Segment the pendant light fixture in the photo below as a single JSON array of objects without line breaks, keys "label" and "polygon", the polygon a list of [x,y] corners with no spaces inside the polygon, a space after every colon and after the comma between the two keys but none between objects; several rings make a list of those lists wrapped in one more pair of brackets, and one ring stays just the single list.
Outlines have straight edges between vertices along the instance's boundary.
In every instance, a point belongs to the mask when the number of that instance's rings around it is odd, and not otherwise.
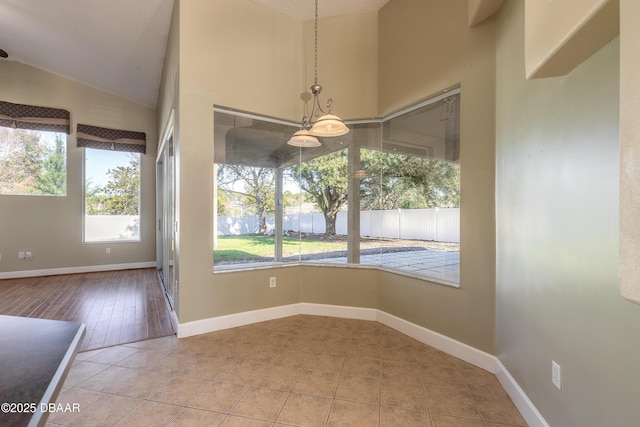
[{"label": "pendant light fixture", "polygon": [[[299,147],[316,147],[321,145],[317,137],[334,137],[344,135],[348,133],[349,129],[342,120],[331,112],[332,100],[330,97],[326,103],[327,112],[320,106],[319,95],[323,89],[318,83],[318,0],[315,0],[315,12],[314,29],[315,33],[314,44],[314,83],[310,88],[313,96],[311,113],[308,117],[305,115],[302,120],[301,129],[295,133],[288,142],[288,144]],[[320,116],[315,120],[313,119],[317,116]]]}]

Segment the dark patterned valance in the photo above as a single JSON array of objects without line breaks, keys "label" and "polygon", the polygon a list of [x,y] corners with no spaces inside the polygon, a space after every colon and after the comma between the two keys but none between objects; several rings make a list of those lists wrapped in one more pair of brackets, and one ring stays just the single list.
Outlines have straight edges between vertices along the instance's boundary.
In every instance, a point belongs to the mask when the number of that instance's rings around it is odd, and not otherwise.
[{"label": "dark patterned valance", "polygon": [[146,153],[146,134],[142,132],[137,132],[111,129],[81,124],[77,124],[77,146],[99,149],[120,151],[131,152]]},{"label": "dark patterned valance", "polygon": [[5,127],[56,132],[70,133],[70,112],[66,110],[60,109],[27,105],[0,101],[0,126]]}]

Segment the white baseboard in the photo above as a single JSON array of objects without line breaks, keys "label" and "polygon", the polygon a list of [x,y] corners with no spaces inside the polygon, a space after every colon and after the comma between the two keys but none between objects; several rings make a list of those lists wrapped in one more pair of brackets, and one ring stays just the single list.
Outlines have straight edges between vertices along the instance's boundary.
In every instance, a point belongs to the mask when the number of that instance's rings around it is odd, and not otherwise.
[{"label": "white baseboard", "polygon": [[177,337],[182,338],[195,335],[227,329],[280,318],[300,314],[299,304],[287,305],[238,313],[183,323],[179,324],[177,330]]},{"label": "white baseboard", "polygon": [[444,335],[382,311],[377,310],[377,321],[417,340],[421,342],[490,372],[496,374],[496,357],[490,354]]},{"label": "white baseboard", "polygon": [[297,303],[288,305],[233,314],[179,324],[176,332],[179,338],[241,326],[300,314],[314,315],[377,321],[389,327],[405,334],[421,342],[490,372],[494,373],[530,427],[549,427],[547,422],[497,357],[439,333],[377,309],[308,303]]},{"label": "white baseboard", "polygon": [[375,321],[377,318],[377,314],[378,310],[369,308],[321,304],[309,303],[299,303],[300,310],[299,314],[303,314],[344,318]]},{"label": "white baseboard", "polygon": [[502,386],[510,397],[521,414],[527,423],[529,427],[549,427],[549,425],[542,415],[528,397],[506,368],[496,356],[496,364],[497,370],[496,375]]},{"label": "white baseboard", "polygon": [[0,279],[7,279],[33,277],[57,275],[95,272],[134,269],[158,267],[156,261],[152,261],[148,262],[133,263],[85,266],[34,270],[14,271],[0,273]]}]

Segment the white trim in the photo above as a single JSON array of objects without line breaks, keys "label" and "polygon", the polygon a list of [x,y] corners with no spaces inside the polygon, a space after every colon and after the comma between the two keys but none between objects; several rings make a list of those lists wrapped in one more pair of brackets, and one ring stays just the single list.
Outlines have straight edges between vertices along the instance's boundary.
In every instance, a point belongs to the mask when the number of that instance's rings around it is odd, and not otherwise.
[{"label": "white trim", "polygon": [[377,321],[417,340],[483,369],[495,374],[496,372],[496,360],[495,356],[444,335],[382,311],[378,310]]},{"label": "white trim", "polygon": [[549,427],[549,425],[541,413],[537,409],[522,389],[499,359],[496,357],[496,362],[497,372],[495,373],[502,386],[510,397],[525,420],[530,427]]},{"label": "white trim", "polygon": [[90,266],[68,267],[60,268],[33,270],[13,271],[0,273],[0,279],[7,279],[33,277],[82,273],[119,270],[149,268],[156,267],[156,261],[151,261],[147,262],[132,263],[120,264],[98,265]]},{"label": "white trim", "polygon": [[300,303],[300,314],[324,316],[353,319],[375,321],[377,318],[378,310],[369,308],[333,305],[309,303]]},{"label": "white trim", "polygon": [[288,305],[261,309],[204,319],[179,324],[177,330],[177,337],[182,338],[246,325],[300,314],[299,304]]}]

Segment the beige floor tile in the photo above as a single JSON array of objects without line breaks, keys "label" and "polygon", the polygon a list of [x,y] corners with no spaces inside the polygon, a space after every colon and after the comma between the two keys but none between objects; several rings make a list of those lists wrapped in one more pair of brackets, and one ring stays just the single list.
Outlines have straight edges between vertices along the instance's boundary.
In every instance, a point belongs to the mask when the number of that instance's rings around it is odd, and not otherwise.
[{"label": "beige floor tile", "polygon": [[246,386],[238,384],[216,381],[209,382],[205,388],[187,405],[190,407],[214,411],[228,413],[244,394],[247,388]]},{"label": "beige floor tile", "polygon": [[338,385],[335,397],[338,399],[359,402],[374,404],[379,404],[380,400],[380,379],[376,378],[371,378],[351,376],[341,375]]},{"label": "beige floor tile", "polygon": [[377,359],[373,359],[353,356],[347,356],[344,364],[342,374],[354,376],[359,376],[373,378],[380,378],[381,374],[381,361]]},{"label": "beige floor tile", "polygon": [[442,387],[446,387],[463,389],[467,388],[465,380],[458,368],[447,367],[443,366],[423,365],[420,370],[421,370],[423,383],[426,385]]},{"label": "beige floor tile", "polygon": [[137,399],[115,395],[105,394],[92,404],[85,408],[81,408],[81,412],[73,416],[67,423],[68,426],[75,427],[87,427],[85,426],[100,427],[112,426],[145,401]]},{"label": "beige floor tile", "polygon": [[52,412],[46,421],[53,423],[58,423],[62,424],[66,421],[70,420],[73,416],[85,409],[105,395],[104,393],[76,388],[70,388],[64,387],[56,400],[56,404],[67,405],[78,405],[79,411],[77,412]]},{"label": "beige floor tile", "polygon": [[102,426],[142,424],[184,426],[321,426],[326,425],[369,426],[483,427],[522,427],[526,424],[494,375],[417,341],[377,322],[301,315],[191,337],[178,340],[175,336],[78,354],[57,402],[79,403],[81,413],[53,413],[49,419],[49,425]]},{"label": "beige floor tile", "polygon": [[415,411],[396,407],[380,406],[380,427],[431,427],[430,414],[426,411]]},{"label": "beige floor tile", "polygon": [[75,361],[69,371],[65,380],[65,385],[68,386],[74,387],[78,385],[108,368],[110,366],[86,361]]},{"label": "beige floor tile", "polygon": [[485,427],[482,421],[478,419],[472,419],[440,414],[432,414],[432,426],[435,427]]},{"label": "beige floor tile", "polygon": [[168,425],[171,427],[215,427],[220,426],[226,417],[226,414],[209,411],[190,408],[186,408]]},{"label": "beige floor tile", "polygon": [[283,366],[268,365],[258,376],[253,383],[254,386],[291,391],[292,390],[297,380],[300,376],[302,372],[302,369]]},{"label": "beige floor tile", "polygon": [[458,367],[458,359],[434,348],[426,345],[419,345],[415,350],[416,357],[419,364],[427,365],[442,366],[454,368]]},{"label": "beige floor tile", "polygon": [[387,346],[383,345],[380,349],[380,358],[384,360],[388,360],[397,361],[409,364],[416,364],[417,360],[415,352],[413,346],[409,345],[395,345]]},{"label": "beige floor tile", "polygon": [[271,389],[255,387],[250,387],[230,412],[236,415],[267,420],[275,421],[286,400],[289,395],[289,392]]},{"label": "beige floor tile", "polygon": [[335,400],[332,406],[327,425],[329,427],[338,426],[369,427],[379,427],[379,406],[362,403],[345,401],[339,400]]},{"label": "beige floor tile", "polygon": [[316,427],[324,426],[328,418],[332,403],[332,399],[324,397],[291,393],[281,411],[277,419],[278,423],[292,424],[297,426]]},{"label": "beige floor tile", "polygon": [[381,345],[377,342],[371,342],[357,341],[351,343],[347,349],[347,355],[352,356],[375,359],[381,359]]},{"label": "beige floor tile", "polygon": [[381,383],[381,405],[399,407],[407,409],[423,411],[428,410],[427,400],[425,394],[423,386],[419,384],[404,383],[385,380],[383,379]]},{"label": "beige floor tile", "polygon": [[267,365],[251,363],[234,361],[216,376],[217,380],[232,382],[240,384],[251,384],[258,375],[265,367]]},{"label": "beige floor tile", "polygon": [[422,384],[422,374],[419,365],[406,363],[401,361],[397,361],[381,360],[381,378],[384,380],[388,380],[398,382],[418,384]]},{"label": "beige floor tile", "polygon": [[485,421],[507,424],[512,425],[526,426],[526,423],[517,409],[507,394],[504,390],[493,389],[482,392],[472,392],[477,407]]},{"label": "beige floor tile", "polygon": [[315,348],[315,352],[324,353],[338,355],[346,355],[347,351],[350,346],[350,340],[342,338],[338,338],[336,339],[331,339],[317,344]]},{"label": "beige floor tile", "polygon": [[179,341],[175,335],[169,336],[130,343],[124,345],[126,346],[145,349],[150,350],[157,352],[170,352],[176,349],[179,345]]},{"label": "beige floor tile", "polygon": [[206,380],[186,377],[177,377],[172,379],[169,383],[160,389],[149,398],[149,400],[178,405],[186,405],[207,386],[210,382]]},{"label": "beige floor tile", "polygon": [[282,349],[275,354],[270,363],[270,365],[291,367],[294,368],[303,368],[307,361],[313,353],[291,349]]},{"label": "beige floor tile", "polygon": [[279,346],[268,344],[252,344],[250,345],[246,345],[244,349],[241,353],[236,356],[235,360],[244,362],[260,364],[265,364],[269,363],[274,356],[274,354],[279,348]]},{"label": "beige floor tile", "polygon": [[133,369],[116,366],[108,366],[106,369],[91,377],[79,384],[78,387],[85,389],[103,392],[113,392],[120,385],[137,375],[138,371]]},{"label": "beige floor tile", "polygon": [[183,371],[183,375],[213,380],[231,365],[232,361],[223,357],[216,356],[212,357],[199,357],[190,364],[184,367]]},{"label": "beige floor tile", "polygon": [[430,413],[436,413],[471,418],[480,418],[474,401],[469,391],[465,390],[426,386],[426,392]]},{"label": "beige floor tile", "polygon": [[327,397],[334,397],[337,386],[339,375],[334,373],[304,370],[301,374],[296,384],[293,389],[294,392]]},{"label": "beige floor tile", "polygon": [[134,348],[125,346],[117,346],[104,349],[93,356],[84,360],[89,360],[95,363],[102,363],[107,364],[114,365],[133,354],[137,352],[138,350]]},{"label": "beige floor tile", "polygon": [[156,370],[156,366],[160,363],[162,354],[155,352],[151,350],[140,349],[136,349],[136,352],[116,363],[119,366],[136,369],[142,369],[151,371]]},{"label": "beige floor tile", "polygon": [[177,415],[183,407],[157,402],[146,401],[119,421],[116,425],[118,427],[150,427],[163,426],[169,424]]},{"label": "beige floor tile", "polygon": [[341,355],[322,353],[315,353],[310,356],[305,365],[303,369],[309,370],[325,372],[340,373],[344,364],[345,356]]},{"label": "beige floor tile", "polygon": [[103,348],[99,349],[87,351],[77,353],[75,357],[75,361],[80,361],[87,360],[105,350],[106,349]]},{"label": "beige floor tile", "polygon": [[154,394],[171,382],[173,378],[164,374],[156,373],[148,371],[137,371],[137,375],[113,388],[110,392],[120,395],[137,398],[146,399]]},{"label": "beige floor tile", "polygon": [[221,425],[221,427],[270,427],[273,423],[270,421],[261,420],[243,417],[240,416],[230,415],[224,421]]}]

